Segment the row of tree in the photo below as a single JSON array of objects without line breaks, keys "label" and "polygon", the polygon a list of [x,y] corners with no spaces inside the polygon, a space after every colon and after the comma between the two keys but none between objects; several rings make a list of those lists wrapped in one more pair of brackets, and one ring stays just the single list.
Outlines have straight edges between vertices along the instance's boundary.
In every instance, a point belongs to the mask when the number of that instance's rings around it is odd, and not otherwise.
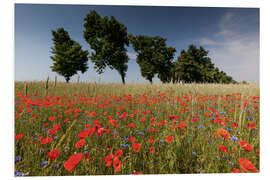
[{"label": "row of tree", "polygon": [[[86,16],[84,20],[84,38],[93,51],[89,57],[93,64],[98,74],[103,73],[106,67],[117,70],[121,77],[123,85],[125,82],[126,73],[128,68],[127,64],[129,60],[126,47],[131,43],[133,48],[137,54],[136,61],[140,67],[141,75],[151,83],[155,75],[164,83],[172,82],[175,83],[183,82],[188,83],[237,83],[233,79],[224,72],[215,67],[208,56],[208,52],[202,47],[197,48],[196,46],[190,45],[187,51],[182,50],[176,61],[173,60],[176,48],[166,46],[166,39],[159,36],[152,37],[143,35],[139,35],[135,36],[127,33],[127,28],[113,17],[102,17],[95,11],[91,11]],[[79,71],[82,73],[86,72],[88,68],[87,63],[89,54],[87,50],[83,50],[79,43],[71,39],[67,31],[63,28],[59,28],[55,31],[52,31],[54,46],[52,49],[53,56],[50,57],[54,62],[51,70],[65,77],[66,82],[69,82],[70,78]]]}]

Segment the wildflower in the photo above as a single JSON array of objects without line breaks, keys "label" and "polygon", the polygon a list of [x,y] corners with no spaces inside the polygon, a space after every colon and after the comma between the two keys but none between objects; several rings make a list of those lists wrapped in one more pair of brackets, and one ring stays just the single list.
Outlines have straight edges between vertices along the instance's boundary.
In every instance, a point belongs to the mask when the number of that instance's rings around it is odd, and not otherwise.
[{"label": "wildflower", "polygon": [[122,164],[118,157],[117,157],[113,159],[113,163],[114,171],[117,172],[121,169],[122,165]]},{"label": "wildflower", "polygon": [[231,172],[236,173],[242,173],[244,172],[238,169],[234,168],[233,167],[233,171]]},{"label": "wildflower", "polygon": [[166,138],[166,142],[168,143],[172,143],[170,142],[173,141],[175,139],[171,136],[167,136]]},{"label": "wildflower", "polygon": [[82,154],[80,153],[78,154],[74,154],[69,157],[69,158],[64,164],[65,169],[71,172],[72,171],[74,170],[76,166],[80,161],[82,157]]},{"label": "wildflower", "polygon": [[115,157],[120,157],[123,153],[124,152],[120,149],[115,152]]},{"label": "wildflower", "polygon": [[48,162],[47,161],[43,161],[41,164],[42,167],[46,165]]},{"label": "wildflower", "polygon": [[191,152],[193,153],[191,154],[196,156],[196,152]]},{"label": "wildflower", "polygon": [[231,137],[231,140],[236,141],[238,141],[238,138],[236,137]]},{"label": "wildflower", "polygon": [[227,148],[223,145],[219,145],[218,147],[220,151],[225,153],[228,152]]},{"label": "wildflower", "polygon": [[58,157],[60,153],[61,152],[57,149],[54,150],[49,152],[48,151],[47,155],[50,160],[56,160]]},{"label": "wildflower", "polygon": [[55,164],[54,163],[53,168],[59,168],[59,164]]},{"label": "wildflower", "polygon": [[132,143],[135,141],[135,138],[131,136],[130,136],[128,140],[131,144]]},{"label": "wildflower", "polygon": [[86,140],[82,139],[78,141],[75,145],[76,148],[80,148],[84,146],[85,145],[85,141]]},{"label": "wildflower", "polygon": [[238,161],[242,169],[248,172],[248,171],[255,172],[257,173],[258,171],[254,166],[252,163],[252,162],[245,158],[239,158]]},{"label": "wildflower", "polygon": [[141,145],[142,144],[135,143],[131,145],[133,146],[132,147],[135,152],[139,152]]},{"label": "wildflower", "polygon": [[230,138],[230,134],[224,129],[223,128],[219,128],[218,130],[219,134],[225,138],[225,139],[229,139]]},{"label": "wildflower", "polygon": [[139,172],[134,172],[136,173],[132,173],[132,175],[143,175],[143,173]]},{"label": "wildflower", "polygon": [[153,141],[153,137],[151,137],[148,139],[148,143],[151,144]]},{"label": "wildflower", "polygon": [[150,147],[150,152],[152,153],[156,152],[155,151],[154,147]]},{"label": "wildflower", "polygon": [[256,128],[256,124],[255,124],[251,122],[249,122],[247,126],[247,128],[251,129]]},{"label": "wildflower", "polygon": [[22,158],[20,156],[15,158],[15,163],[17,163],[17,162],[22,160]]},{"label": "wildflower", "polygon": [[252,151],[253,147],[247,142],[243,140],[239,140],[239,145],[245,149],[245,150],[249,152]]},{"label": "wildflower", "polygon": [[15,133],[15,140],[19,140],[20,139],[25,135],[22,133],[16,135]]},{"label": "wildflower", "polygon": [[52,137],[48,137],[46,138],[42,138],[41,140],[41,144],[44,145],[49,143],[53,141],[53,138]]},{"label": "wildflower", "polygon": [[139,132],[138,135],[144,135],[142,136],[146,135],[142,132]]},{"label": "wildflower", "polygon": [[106,156],[104,160],[106,162],[105,166],[111,166],[113,158],[113,154],[109,154],[111,155]]}]

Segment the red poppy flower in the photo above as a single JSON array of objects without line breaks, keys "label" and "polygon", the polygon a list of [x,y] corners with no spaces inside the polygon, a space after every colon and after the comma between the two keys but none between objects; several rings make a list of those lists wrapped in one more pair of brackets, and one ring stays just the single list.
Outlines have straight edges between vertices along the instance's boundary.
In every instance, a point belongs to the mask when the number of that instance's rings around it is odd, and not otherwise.
[{"label": "red poppy flower", "polygon": [[140,118],[140,121],[143,122],[145,121],[145,118],[141,117],[143,118]]},{"label": "red poppy flower", "polygon": [[124,152],[120,149],[116,151],[114,155],[116,156],[114,157],[120,157],[123,153]]},{"label": "red poppy flower", "polygon": [[150,152],[152,153],[156,152],[155,151],[154,147],[150,147]]},{"label": "red poppy flower", "polygon": [[52,137],[48,137],[46,138],[42,138],[41,140],[41,144],[44,145],[49,143],[53,141],[53,138]]},{"label": "red poppy flower", "polygon": [[113,163],[114,171],[117,172],[121,169],[122,165],[122,164],[118,157],[117,157],[113,159]]},{"label": "red poppy flower", "polygon": [[135,152],[139,152],[141,145],[142,144],[135,143],[131,145],[133,146],[132,147]]},{"label": "red poppy flower", "polygon": [[238,127],[238,123],[234,123],[233,122],[232,127]]},{"label": "red poppy flower", "polygon": [[82,157],[82,153],[78,153],[80,154],[74,154],[69,157],[69,158],[64,164],[65,169],[71,172],[72,171],[74,170],[76,166],[80,161]]},{"label": "red poppy flower", "polygon": [[181,121],[180,124],[181,125],[176,127],[178,128],[183,129],[186,127],[186,123],[183,121]]},{"label": "red poppy flower", "polygon": [[111,155],[106,156],[104,160],[106,162],[105,166],[111,166],[113,158],[113,154],[109,154]]},{"label": "red poppy flower", "polygon": [[134,172],[136,173],[132,173],[132,175],[143,175],[143,173],[139,172]]},{"label": "red poppy flower", "polygon": [[251,128],[256,128],[256,124],[255,124],[251,122],[249,122],[247,126],[247,128],[253,129]]},{"label": "red poppy flower", "polygon": [[48,129],[47,133],[48,131],[48,134],[52,135],[56,134],[57,131],[54,129]]},{"label": "red poppy flower", "polygon": [[81,131],[78,135],[79,139],[83,139],[87,137],[89,133],[89,131],[85,130],[83,131]]},{"label": "red poppy flower", "polygon": [[128,140],[131,144],[132,143],[135,141],[135,138],[131,136],[130,136]]},{"label": "red poppy flower", "polygon": [[47,155],[50,160],[56,160],[58,157],[60,153],[61,152],[57,149],[54,150],[49,152],[48,151]]},{"label": "red poppy flower", "polygon": [[51,121],[51,122],[55,120],[57,118],[53,116],[51,117],[49,117],[49,121]]},{"label": "red poppy flower", "polygon": [[252,163],[252,162],[245,158],[239,158],[238,161],[242,169],[248,172],[248,171],[255,172],[257,173],[258,171],[254,166]]},{"label": "red poppy flower", "polygon": [[135,127],[134,123],[130,123],[129,125],[128,123],[128,127],[133,128]]},{"label": "red poppy flower", "polygon": [[223,145],[219,145],[218,147],[220,151],[225,153],[228,152],[227,148]]},{"label": "red poppy flower", "polygon": [[219,128],[218,130],[219,134],[225,138],[225,139],[229,139],[230,138],[230,134],[224,129],[223,128]]},{"label": "red poppy flower", "polygon": [[15,140],[19,140],[20,139],[25,135],[22,133],[16,135],[15,133]]},{"label": "red poppy flower", "polygon": [[148,140],[149,145],[150,144],[154,141],[153,138],[154,137],[150,137]]},{"label": "red poppy flower", "polygon": [[166,138],[166,142],[169,143],[175,139],[171,136],[167,136]]},{"label": "red poppy flower", "polygon": [[78,141],[75,145],[76,148],[80,148],[84,146],[85,145],[85,141],[86,140],[82,139]]},{"label": "red poppy flower", "polygon": [[249,152],[252,151],[253,147],[247,142],[243,140],[239,140],[239,145],[245,149],[245,150]]},{"label": "red poppy flower", "polygon": [[53,128],[53,129],[57,131],[60,130],[61,125],[58,123],[59,124],[55,124]]},{"label": "red poppy flower", "polygon": [[234,168],[233,167],[233,171],[231,172],[236,173],[242,173],[244,172],[238,169]]}]

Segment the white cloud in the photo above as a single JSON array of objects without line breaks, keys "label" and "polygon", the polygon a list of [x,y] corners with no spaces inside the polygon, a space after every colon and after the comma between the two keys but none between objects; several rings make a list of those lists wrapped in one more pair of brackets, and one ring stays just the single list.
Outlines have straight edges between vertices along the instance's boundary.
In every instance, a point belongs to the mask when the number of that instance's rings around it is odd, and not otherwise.
[{"label": "white cloud", "polygon": [[231,12],[227,12],[221,19],[218,25],[219,31],[210,38],[201,38],[199,41],[200,45],[207,46],[206,49],[209,50],[209,55],[217,67],[233,77],[235,79],[239,81],[244,80],[256,82],[259,82],[259,34],[255,32],[251,32],[247,30],[243,32],[243,25],[246,26],[248,22],[248,17],[241,16],[237,16]]}]

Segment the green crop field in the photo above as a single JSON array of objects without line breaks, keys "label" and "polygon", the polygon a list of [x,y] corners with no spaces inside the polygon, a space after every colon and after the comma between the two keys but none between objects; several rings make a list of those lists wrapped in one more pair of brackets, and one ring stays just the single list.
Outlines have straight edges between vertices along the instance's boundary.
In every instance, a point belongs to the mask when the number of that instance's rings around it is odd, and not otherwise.
[{"label": "green crop field", "polygon": [[259,86],[255,84],[155,84],[128,84],[124,85],[115,83],[108,84],[94,83],[15,82],[14,108],[15,140],[15,176],[51,176],[74,175],[108,175],[131,174],[171,174],[204,173],[259,172],[260,146],[259,136],[260,118],[260,101]]}]

